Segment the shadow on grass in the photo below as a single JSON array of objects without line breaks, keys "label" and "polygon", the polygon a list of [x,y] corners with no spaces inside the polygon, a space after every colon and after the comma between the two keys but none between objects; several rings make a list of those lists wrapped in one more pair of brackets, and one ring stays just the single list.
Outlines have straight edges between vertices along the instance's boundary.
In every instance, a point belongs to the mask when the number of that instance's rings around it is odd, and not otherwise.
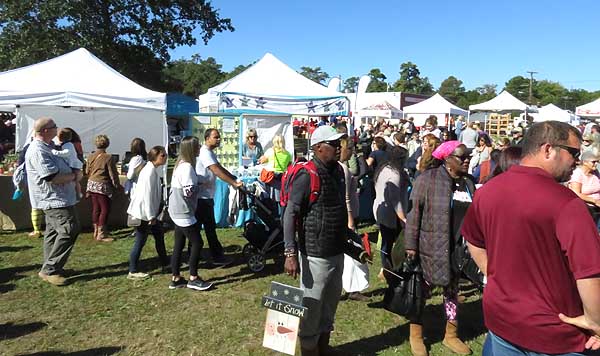
[{"label": "shadow on grass", "polygon": [[28,250],[33,248],[33,246],[0,246],[0,252],[16,252],[21,251]]},{"label": "shadow on grass", "polygon": [[226,285],[230,283],[243,282],[266,277],[270,275],[274,275],[278,274],[283,273],[283,266],[278,264],[267,263],[262,271],[258,272],[253,272],[247,267],[242,267],[238,272],[228,275],[217,277],[212,278],[208,280],[216,286]]},{"label": "shadow on grass", "polygon": [[0,324],[0,340],[4,340],[17,338],[28,334],[33,333],[47,326],[47,324],[43,322],[32,322],[34,323],[20,324],[16,324],[10,323]]},{"label": "shadow on grass", "polygon": [[20,274],[24,272],[29,272],[33,270],[39,270],[42,266],[38,264],[31,265],[15,267],[12,267],[0,269],[0,285],[8,282],[18,280],[26,277]]},{"label": "shadow on grass", "polygon": [[114,345],[109,347],[101,347],[90,349],[72,352],[53,351],[39,352],[27,354],[21,354],[18,356],[81,356],[98,355],[96,356],[105,355],[112,355],[124,350],[125,347],[121,346],[115,347]]},{"label": "shadow on grass", "polygon": [[362,355],[366,356],[377,355],[378,352],[397,346],[401,345],[407,341],[409,336],[409,324],[405,323],[384,333],[354,341],[344,344],[335,346],[334,349],[338,352],[345,355]]}]

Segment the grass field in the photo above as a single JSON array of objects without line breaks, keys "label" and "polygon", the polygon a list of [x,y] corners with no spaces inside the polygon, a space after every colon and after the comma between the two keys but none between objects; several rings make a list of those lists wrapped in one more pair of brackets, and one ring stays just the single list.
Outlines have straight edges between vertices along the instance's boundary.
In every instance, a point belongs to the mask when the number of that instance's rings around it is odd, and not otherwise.
[{"label": "grass field", "polygon": [[[200,275],[216,285],[211,291],[198,292],[187,289],[168,290],[169,275],[161,274],[151,237],[142,254],[141,270],[152,272],[152,279],[133,282],[126,279],[129,252],[133,242],[126,230],[120,231],[121,238],[112,243],[96,243],[88,232],[80,235],[66,268],[71,271],[69,286],[56,287],[44,282],[37,276],[42,258],[41,239],[33,239],[22,233],[0,235],[0,355],[273,355],[278,354],[261,346],[266,312],[260,303],[262,295],[267,294],[271,280],[293,285],[299,283],[284,274],[281,266],[274,266],[272,259],[262,273],[253,273],[247,268],[241,249],[245,243],[240,229],[220,229],[218,233],[227,253],[236,258],[234,264],[226,268],[208,269],[201,265]],[[332,343],[340,353],[351,355],[410,355],[407,320],[381,309],[380,304],[385,285],[376,278],[380,263],[378,257],[371,269],[371,286],[366,294],[372,297],[372,303],[349,301],[340,302],[336,318],[336,329],[332,335]],[[466,292],[467,300],[458,310],[462,336],[472,348],[475,355],[480,355],[485,333],[482,320],[480,296]],[[453,354],[441,345],[444,326],[440,296],[430,299],[425,315],[427,343],[431,345],[430,355],[448,355]],[[167,249],[172,248],[172,231],[167,236]]]}]

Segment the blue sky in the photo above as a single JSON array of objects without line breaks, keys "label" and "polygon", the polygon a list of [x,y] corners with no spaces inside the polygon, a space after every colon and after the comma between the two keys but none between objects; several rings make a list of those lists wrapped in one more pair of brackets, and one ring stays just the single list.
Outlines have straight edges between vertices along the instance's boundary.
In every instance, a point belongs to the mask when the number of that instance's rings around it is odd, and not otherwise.
[{"label": "blue sky", "polygon": [[331,76],[341,75],[342,79],[365,74],[372,68],[379,68],[391,83],[398,79],[400,64],[407,61],[417,64],[423,76],[428,76],[435,88],[451,74],[462,80],[467,90],[489,83],[498,85],[499,91],[507,80],[516,75],[528,76],[527,70],[539,71],[535,78],[557,81],[569,88],[600,90],[600,1],[588,0],[550,1],[495,1],[479,0],[437,1],[373,0],[369,1],[259,0],[248,1],[234,0],[213,0],[212,5],[219,9],[221,16],[231,19],[236,31],[219,33],[205,46],[200,38],[199,44],[192,47],[181,47],[171,52],[173,59],[190,58],[192,54],[200,54],[202,58],[213,57],[228,71],[240,64],[249,64],[270,52],[296,70],[303,66],[320,67]]}]

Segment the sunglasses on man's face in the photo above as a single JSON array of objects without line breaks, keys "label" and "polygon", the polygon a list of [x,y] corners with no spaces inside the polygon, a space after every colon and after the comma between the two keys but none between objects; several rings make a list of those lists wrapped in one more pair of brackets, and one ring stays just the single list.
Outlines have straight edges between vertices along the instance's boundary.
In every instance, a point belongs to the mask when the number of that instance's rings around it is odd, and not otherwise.
[{"label": "sunglasses on man's face", "polygon": [[565,150],[572,156],[574,160],[578,160],[580,156],[581,152],[579,148],[572,147],[565,145],[556,144],[552,146],[558,147]]},{"label": "sunglasses on man's face", "polygon": [[336,148],[336,149],[341,147],[341,143],[340,140],[337,140],[333,141],[326,141],[322,142],[333,147]]}]

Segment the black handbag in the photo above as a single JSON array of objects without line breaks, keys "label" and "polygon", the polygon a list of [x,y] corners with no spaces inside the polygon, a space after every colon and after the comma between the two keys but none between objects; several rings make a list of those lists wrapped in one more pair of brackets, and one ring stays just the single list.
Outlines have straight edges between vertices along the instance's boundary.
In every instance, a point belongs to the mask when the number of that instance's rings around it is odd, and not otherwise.
[{"label": "black handbag", "polygon": [[484,276],[470,255],[467,244],[463,236],[459,236],[455,241],[454,249],[451,256],[451,266],[454,273],[458,275],[462,274],[466,277],[478,287],[483,288],[483,280]]},{"label": "black handbag", "polygon": [[416,317],[421,315],[425,306],[424,281],[422,271],[418,257],[407,257],[401,266],[394,271],[394,274],[386,273],[387,280],[389,285],[385,293],[383,301],[385,309],[393,313],[406,317]]}]

